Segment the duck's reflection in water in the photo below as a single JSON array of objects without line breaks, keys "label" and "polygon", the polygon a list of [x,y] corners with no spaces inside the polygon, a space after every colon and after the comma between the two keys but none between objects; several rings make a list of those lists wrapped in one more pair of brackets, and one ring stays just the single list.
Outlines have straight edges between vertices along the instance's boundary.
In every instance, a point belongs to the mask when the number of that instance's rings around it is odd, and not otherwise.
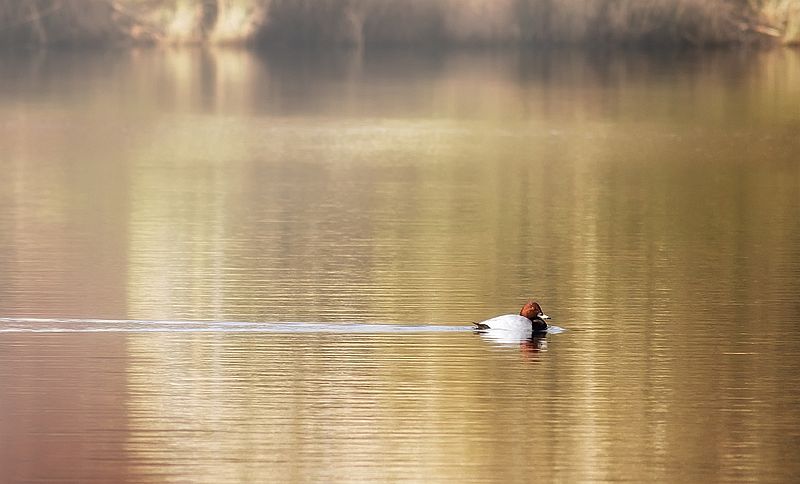
[{"label": "duck's reflection in water", "polygon": [[520,342],[519,346],[522,352],[528,354],[532,355],[547,351],[548,345],[546,334],[536,335],[527,340]]},{"label": "duck's reflection in water", "polygon": [[547,336],[546,332],[519,331],[497,330],[481,330],[474,332],[488,341],[498,346],[512,347],[517,346],[523,354],[533,359],[538,359],[539,354],[547,351],[548,345]]}]

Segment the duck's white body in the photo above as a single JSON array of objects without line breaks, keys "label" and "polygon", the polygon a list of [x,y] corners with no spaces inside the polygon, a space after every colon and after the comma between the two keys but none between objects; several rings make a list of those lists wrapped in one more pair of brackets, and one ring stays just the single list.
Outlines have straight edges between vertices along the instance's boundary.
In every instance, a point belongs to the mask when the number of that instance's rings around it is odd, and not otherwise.
[{"label": "duck's white body", "polygon": [[494,330],[501,330],[528,333],[532,332],[532,324],[531,320],[523,316],[512,314],[508,314],[499,316],[477,323],[478,327]]}]

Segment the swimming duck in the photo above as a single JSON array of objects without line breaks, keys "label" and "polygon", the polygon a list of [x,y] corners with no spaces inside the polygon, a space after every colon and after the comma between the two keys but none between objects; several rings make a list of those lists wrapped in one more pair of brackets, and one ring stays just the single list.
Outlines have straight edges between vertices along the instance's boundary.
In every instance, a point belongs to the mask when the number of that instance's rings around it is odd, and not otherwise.
[{"label": "swimming duck", "polygon": [[543,332],[547,330],[548,326],[546,322],[550,317],[544,314],[539,304],[534,301],[528,301],[522,308],[519,315],[510,314],[495,317],[475,324],[477,330],[496,330]]}]

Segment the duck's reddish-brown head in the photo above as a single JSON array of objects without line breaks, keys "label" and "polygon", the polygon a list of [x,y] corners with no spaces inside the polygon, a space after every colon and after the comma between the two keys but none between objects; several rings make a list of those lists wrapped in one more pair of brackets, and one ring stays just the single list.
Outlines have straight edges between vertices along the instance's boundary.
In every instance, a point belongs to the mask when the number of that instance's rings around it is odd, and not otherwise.
[{"label": "duck's reddish-brown head", "polygon": [[520,315],[527,318],[531,320],[538,319],[551,319],[545,314],[544,314],[540,306],[537,302],[533,301],[529,301],[521,308]]}]

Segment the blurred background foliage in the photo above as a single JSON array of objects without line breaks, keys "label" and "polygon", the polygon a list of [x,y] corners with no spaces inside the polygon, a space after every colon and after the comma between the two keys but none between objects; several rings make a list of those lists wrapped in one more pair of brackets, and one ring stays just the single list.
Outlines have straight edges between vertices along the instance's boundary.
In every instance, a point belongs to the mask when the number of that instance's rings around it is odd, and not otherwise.
[{"label": "blurred background foliage", "polygon": [[513,45],[641,45],[645,46],[684,45],[709,46],[732,44],[800,44],[800,0],[0,0],[0,45],[11,47],[31,45],[103,45],[123,43],[193,43],[242,44],[262,46],[337,46],[351,48],[367,46],[420,46],[443,47]]}]

